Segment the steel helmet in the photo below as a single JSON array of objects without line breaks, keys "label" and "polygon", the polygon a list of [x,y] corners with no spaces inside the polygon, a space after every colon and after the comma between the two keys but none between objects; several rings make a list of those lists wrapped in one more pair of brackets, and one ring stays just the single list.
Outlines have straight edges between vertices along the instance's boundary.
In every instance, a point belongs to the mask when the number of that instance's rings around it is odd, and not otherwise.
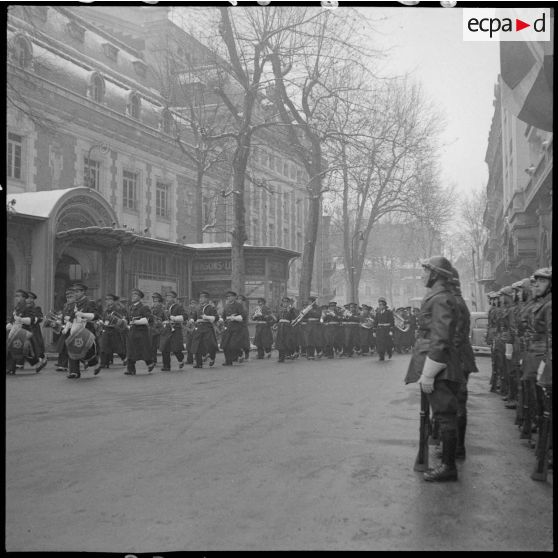
[{"label": "steel helmet", "polygon": [[452,276],[451,280],[450,281],[453,285],[460,286],[460,283],[459,274],[457,270],[457,269],[452,266],[451,270]]},{"label": "steel helmet", "polygon": [[503,286],[505,287],[501,288],[498,294],[503,295],[509,296],[513,296],[513,290],[511,286]]},{"label": "steel helmet", "polygon": [[443,276],[451,280],[454,276],[452,272],[452,266],[448,259],[442,256],[433,256],[429,258],[421,261],[422,266]]},{"label": "steel helmet", "polygon": [[523,288],[523,280],[519,281],[514,282],[511,286],[513,290],[519,290]]},{"label": "steel helmet", "polygon": [[534,272],[532,277],[535,279],[540,278],[548,279],[552,280],[552,268],[550,267],[544,267],[546,268],[541,268],[537,270]]}]

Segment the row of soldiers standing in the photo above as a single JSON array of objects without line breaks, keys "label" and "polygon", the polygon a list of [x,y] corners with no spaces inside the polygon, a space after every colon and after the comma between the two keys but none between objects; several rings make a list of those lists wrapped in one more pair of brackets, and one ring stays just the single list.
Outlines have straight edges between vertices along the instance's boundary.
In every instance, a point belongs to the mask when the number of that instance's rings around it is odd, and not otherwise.
[{"label": "row of soldiers standing", "polygon": [[[507,408],[515,410],[515,424],[520,428],[520,439],[525,439],[530,447],[536,447],[538,454],[549,453],[547,459],[551,460],[551,452],[544,451],[545,438],[551,441],[551,436],[544,428],[550,428],[552,421],[552,318],[551,286],[552,273],[551,267],[537,270],[532,276],[488,294],[490,304],[486,340],[491,347],[492,365],[492,372],[489,391],[501,394]],[[536,445],[532,436],[538,432]],[[533,478],[541,475],[535,473]]]}]

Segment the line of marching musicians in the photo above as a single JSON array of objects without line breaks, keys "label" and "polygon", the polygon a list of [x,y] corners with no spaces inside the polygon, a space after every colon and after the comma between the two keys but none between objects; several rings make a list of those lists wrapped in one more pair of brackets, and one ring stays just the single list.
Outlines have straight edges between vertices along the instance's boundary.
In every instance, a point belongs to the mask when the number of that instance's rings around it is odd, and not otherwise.
[{"label": "line of marching musicians", "polygon": [[[82,370],[93,366],[94,375],[113,364],[115,354],[119,357],[129,376],[136,373],[136,361],[144,360],[149,373],[156,367],[159,351],[162,358],[162,371],[171,371],[171,356],[175,357],[181,370],[186,363],[200,369],[206,361],[212,367],[219,348],[223,351],[226,367],[249,358],[251,345],[248,322],[256,323],[254,340],[258,359],[271,358],[272,347],[277,349],[279,363],[302,356],[308,359],[362,356],[378,353],[380,362],[392,356],[394,349],[399,350],[399,331],[394,324],[394,314],[383,297],[379,298],[377,310],[365,304],[348,303],[342,308],[335,302],[319,306],[315,297],[310,297],[303,310],[297,310],[292,299],[283,296],[278,311],[273,311],[263,298],[258,299],[255,311],[249,317],[246,297],[227,291],[224,307],[220,313],[208,292],[203,292],[185,308],[178,300],[177,293],[172,290],[164,295],[153,293],[151,307],[143,303],[144,293],[136,288],[130,292],[128,305],[123,304],[115,294],[106,294],[104,304],[88,299],[86,284],[76,283],[66,291],[66,303],[61,311],[48,313],[44,322],[44,327],[52,327],[58,338],[56,370],[68,372],[68,378],[80,378]],[[47,363],[40,325],[44,317],[34,294],[17,290],[13,315],[8,323],[7,370],[11,374],[26,361],[35,366],[38,373]],[[415,318],[413,312],[405,314],[406,330],[410,339],[409,345],[414,344]]]},{"label": "line of marching musicians", "polygon": [[[491,349],[492,371],[490,382],[490,391],[502,395],[506,408],[515,410],[515,423],[520,431],[519,438],[527,441],[528,446],[535,449],[541,457],[541,468],[552,466],[552,452],[542,446],[550,443],[553,435],[545,429],[551,429],[552,423],[552,302],[551,297],[552,269],[548,267],[538,270],[531,276],[487,295],[490,303],[486,340]],[[545,473],[535,471],[532,477],[536,480],[543,480]]]}]

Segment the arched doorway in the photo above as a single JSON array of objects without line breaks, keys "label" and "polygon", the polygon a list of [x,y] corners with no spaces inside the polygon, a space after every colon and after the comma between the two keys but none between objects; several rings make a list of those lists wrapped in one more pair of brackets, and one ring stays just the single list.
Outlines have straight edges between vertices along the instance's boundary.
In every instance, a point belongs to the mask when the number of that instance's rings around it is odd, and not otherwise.
[{"label": "arched doorway", "polygon": [[66,254],[63,254],[57,263],[54,281],[54,309],[59,310],[63,308],[66,299],[65,294],[67,288],[73,283],[82,281],[82,267],[79,261],[72,257]]}]

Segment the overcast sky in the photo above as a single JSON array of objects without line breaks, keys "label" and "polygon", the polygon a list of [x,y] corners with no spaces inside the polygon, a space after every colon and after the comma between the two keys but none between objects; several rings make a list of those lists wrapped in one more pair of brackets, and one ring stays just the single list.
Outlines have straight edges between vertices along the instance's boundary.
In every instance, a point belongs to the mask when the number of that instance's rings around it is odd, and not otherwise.
[{"label": "overcast sky", "polygon": [[377,32],[370,33],[373,43],[391,47],[387,67],[392,72],[411,72],[423,85],[425,93],[433,98],[446,115],[447,127],[442,139],[447,146],[442,150],[440,161],[444,180],[455,183],[460,191],[465,193],[471,189],[486,185],[488,174],[484,160],[493,112],[494,87],[499,71],[499,52],[498,43],[478,42],[463,42],[462,37],[462,8],[426,8],[402,6],[397,8],[363,7],[374,19]]}]

